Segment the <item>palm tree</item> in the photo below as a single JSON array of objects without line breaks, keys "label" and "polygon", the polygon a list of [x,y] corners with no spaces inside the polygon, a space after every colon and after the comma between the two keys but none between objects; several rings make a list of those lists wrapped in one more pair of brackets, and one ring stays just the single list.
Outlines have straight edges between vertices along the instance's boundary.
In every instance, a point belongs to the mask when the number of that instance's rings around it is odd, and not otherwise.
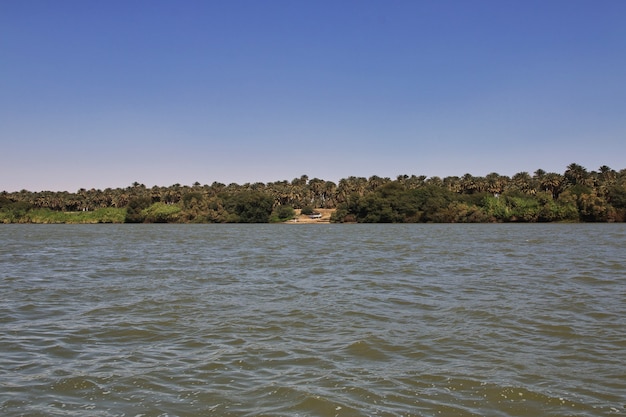
[{"label": "palm tree", "polygon": [[441,178],[437,176],[432,176],[434,177],[430,177],[424,182],[428,185],[432,185],[440,187],[442,187],[444,186],[444,182]]},{"label": "palm tree", "polygon": [[376,175],[370,177],[367,181],[367,190],[370,191],[374,191],[378,188],[386,183],[387,183],[386,179],[380,177]]},{"label": "palm tree", "polygon": [[606,183],[611,184],[615,182],[617,178],[617,172],[609,167],[605,165],[604,165],[599,168],[600,178]]},{"label": "palm tree", "polygon": [[[442,184],[444,186],[450,191],[454,193],[461,193],[463,190],[463,186],[462,179],[457,176],[448,176],[443,179]],[[470,176],[471,178],[471,175],[467,174],[465,174]]]},{"label": "palm tree", "polygon": [[537,169],[534,173],[533,175],[533,179],[540,181],[546,173],[547,172],[542,169]]},{"label": "palm tree", "polygon": [[326,181],[324,184],[324,193],[323,191],[325,205],[323,206],[326,208],[335,208],[337,203],[337,186],[334,182],[330,181]]},{"label": "palm tree", "polygon": [[514,187],[518,190],[524,193],[533,193],[534,189],[533,190],[532,179],[528,172],[523,171],[514,175],[511,179]]},{"label": "palm tree", "polygon": [[508,177],[501,177],[498,173],[492,172],[485,177],[486,183],[486,191],[494,195],[499,194],[503,192],[505,186],[505,182],[503,179]]},{"label": "palm tree", "polygon": [[617,172],[609,167],[604,165],[599,168],[599,173],[596,173],[597,180],[595,185],[600,196],[606,197],[608,193],[610,188],[617,183]]},{"label": "palm tree", "polygon": [[540,187],[547,192],[551,193],[553,199],[557,199],[562,190],[562,188],[564,181],[564,177],[557,173],[546,173],[542,178],[540,183]]},{"label": "palm tree", "polygon": [[268,183],[267,188],[269,192],[273,197],[276,205],[291,205],[292,193],[292,189],[287,181],[275,181],[277,182]]},{"label": "palm tree", "polygon": [[461,189],[463,193],[470,194],[474,193],[478,188],[475,177],[468,173],[467,173],[461,178],[460,183]]},{"label": "palm tree", "polygon": [[325,182],[323,180],[316,178],[312,178],[314,179],[309,180],[308,188],[309,192],[309,199],[311,200],[311,204],[315,207],[324,207],[325,202],[324,189]]},{"label": "palm tree", "polygon": [[586,185],[587,180],[589,176],[589,174],[586,169],[582,166],[575,163],[571,163],[567,168],[564,174],[566,180],[572,185],[578,185],[576,184]]},{"label": "palm tree", "polygon": [[338,184],[337,189],[338,197],[337,195],[338,202],[346,202],[349,196],[353,194],[363,196],[364,193],[367,187],[367,178],[351,176],[346,179],[341,179]]},{"label": "palm tree", "polygon": [[416,189],[421,187],[425,185],[425,181],[427,177],[423,175],[418,176],[414,175],[411,175],[406,181],[406,187],[409,189]]}]

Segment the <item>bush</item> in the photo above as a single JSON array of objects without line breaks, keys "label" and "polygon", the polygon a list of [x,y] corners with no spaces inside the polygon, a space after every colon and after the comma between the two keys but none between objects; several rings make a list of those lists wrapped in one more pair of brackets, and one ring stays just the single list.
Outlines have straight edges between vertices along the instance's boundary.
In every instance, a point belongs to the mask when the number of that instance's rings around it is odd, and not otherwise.
[{"label": "bush", "polygon": [[272,212],[274,201],[272,197],[257,191],[246,191],[225,196],[224,201],[225,208],[228,213],[227,222],[254,223],[266,223],[270,221],[270,216]]},{"label": "bush", "polygon": [[271,222],[282,222],[286,221],[295,217],[295,211],[292,206],[288,206],[278,205],[274,210],[271,217]]},{"label": "bush", "polygon": [[126,215],[125,220],[126,223],[142,223],[145,219],[145,215],[141,212],[145,209],[149,207],[151,202],[150,198],[144,197],[139,197],[137,198],[133,198],[128,202]]},{"label": "bush", "polygon": [[157,223],[161,223],[176,222],[178,219],[178,215],[182,208],[172,204],[166,204],[161,202],[157,202],[141,212],[144,217],[146,222]]}]

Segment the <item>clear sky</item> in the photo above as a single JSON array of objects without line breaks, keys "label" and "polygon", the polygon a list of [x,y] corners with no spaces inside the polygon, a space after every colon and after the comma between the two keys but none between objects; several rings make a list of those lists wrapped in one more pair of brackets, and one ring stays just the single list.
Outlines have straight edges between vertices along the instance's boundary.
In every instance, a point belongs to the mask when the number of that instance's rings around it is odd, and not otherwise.
[{"label": "clear sky", "polygon": [[148,185],[270,182],[308,176],[334,181],[350,176],[396,177],[401,174],[435,176],[532,173],[537,169],[561,173],[573,162],[595,171],[603,164],[618,170],[626,167],[626,0],[328,0],[60,0],[0,0],[0,190],[68,190],[125,187],[136,181]]}]

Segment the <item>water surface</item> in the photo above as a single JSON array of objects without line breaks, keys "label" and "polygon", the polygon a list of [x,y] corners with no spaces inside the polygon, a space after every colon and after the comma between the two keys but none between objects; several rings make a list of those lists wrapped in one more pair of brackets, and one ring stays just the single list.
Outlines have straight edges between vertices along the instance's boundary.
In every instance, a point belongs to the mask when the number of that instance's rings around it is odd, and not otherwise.
[{"label": "water surface", "polygon": [[626,224],[533,225],[2,225],[0,229],[0,415],[11,416],[597,416],[626,415]]}]

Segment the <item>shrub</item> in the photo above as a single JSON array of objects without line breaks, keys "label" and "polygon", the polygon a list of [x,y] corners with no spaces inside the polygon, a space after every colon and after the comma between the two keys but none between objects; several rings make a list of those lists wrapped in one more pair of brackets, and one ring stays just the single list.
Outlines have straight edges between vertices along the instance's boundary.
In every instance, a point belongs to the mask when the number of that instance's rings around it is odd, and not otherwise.
[{"label": "shrub", "polygon": [[142,214],[145,218],[145,222],[161,223],[176,222],[178,219],[178,215],[182,208],[172,204],[166,204],[161,202],[157,202],[142,211]]},{"label": "shrub", "polygon": [[288,206],[278,205],[274,210],[271,217],[270,221],[275,222],[282,222],[291,219],[295,217],[295,211],[292,206]]},{"label": "shrub", "polygon": [[150,198],[144,197],[139,197],[137,198],[133,198],[128,202],[126,215],[125,220],[126,223],[142,223],[145,219],[145,215],[141,212],[145,209],[149,207],[151,201]]}]

